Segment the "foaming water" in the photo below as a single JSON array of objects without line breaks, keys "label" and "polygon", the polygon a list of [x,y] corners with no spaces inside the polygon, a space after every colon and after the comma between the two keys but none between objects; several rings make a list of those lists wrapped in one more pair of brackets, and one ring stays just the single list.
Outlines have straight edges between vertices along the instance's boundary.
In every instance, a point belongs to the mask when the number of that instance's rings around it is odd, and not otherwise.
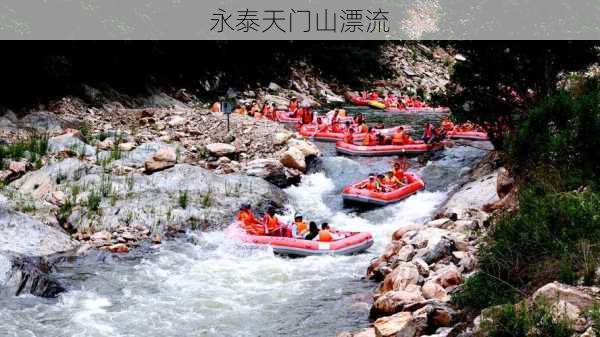
[{"label": "foaming water", "polygon": [[365,294],[374,286],[362,278],[370,261],[389,240],[391,233],[400,226],[414,223],[429,216],[436,205],[443,200],[443,193],[422,192],[394,206],[361,214],[349,214],[328,206],[325,200],[337,190],[336,183],[321,172],[304,177],[300,185],[286,190],[291,200],[285,217],[289,219],[290,215],[300,209],[308,220],[328,221],[337,228],[372,232],[376,243],[367,253],[353,256],[292,258],[276,257],[270,249],[245,247],[228,240],[222,232],[199,233],[192,240],[167,242],[154,253],[136,261],[110,260],[100,270],[91,262],[73,273],[73,279],[89,273],[82,281],[76,282],[72,290],[61,295],[56,303],[30,298],[35,304],[22,307],[18,310],[4,307],[0,310],[0,330],[8,336],[142,336],[146,337],[157,336],[334,336],[337,332],[356,329],[368,325],[368,300]]},{"label": "foaming water", "polygon": [[[0,298],[0,336],[69,337],[166,337],[209,337],[334,336],[339,332],[359,329],[368,325],[369,293],[375,285],[363,278],[370,261],[389,243],[391,234],[399,227],[422,223],[446,197],[447,183],[431,191],[420,192],[397,204],[360,213],[344,208],[340,194],[345,185],[363,178],[370,172],[386,170],[392,158],[352,158],[335,156],[330,144],[325,144],[322,171],[304,176],[300,185],[285,189],[290,201],[282,220],[289,221],[295,212],[302,212],[306,220],[320,222],[328,221],[333,227],[347,230],[371,232],[374,238],[374,245],[365,253],[351,256],[292,258],[275,256],[271,249],[244,246],[230,240],[221,232],[194,233],[188,238],[169,241],[138,256],[102,254],[85,258],[75,266],[66,263],[58,266],[60,279],[66,282],[70,290],[54,301],[25,295],[15,298]],[[411,159],[412,166],[418,170],[418,160]]]}]

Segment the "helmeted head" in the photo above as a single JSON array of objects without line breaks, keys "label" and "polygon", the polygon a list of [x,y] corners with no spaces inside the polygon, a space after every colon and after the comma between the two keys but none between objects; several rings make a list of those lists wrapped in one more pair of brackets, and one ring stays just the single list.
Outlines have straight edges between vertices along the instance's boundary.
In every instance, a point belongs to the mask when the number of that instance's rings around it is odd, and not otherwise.
[{"label": "helmeted head", "polygon": [[303,219],[303,218],[302,214],[298,213],[296,213],[294,217],[294,220],[297,221],[302,221]]},{"label": "helmeted head", "polygon": [[247,203],[243,203],[240,207],[240,210],[247,210],[251,209],[251,205]]}]

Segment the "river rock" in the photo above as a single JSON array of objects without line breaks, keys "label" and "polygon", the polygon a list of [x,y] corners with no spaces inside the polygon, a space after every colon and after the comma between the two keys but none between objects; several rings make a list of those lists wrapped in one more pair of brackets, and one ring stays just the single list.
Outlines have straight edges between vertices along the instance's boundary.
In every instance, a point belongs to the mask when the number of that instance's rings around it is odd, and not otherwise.
[{"label": "river rock", "polygon": [[428,281],[422,287],[422,293],[425,299],[430,299],[439,300],[445,302],[449,302],[449,297],[446,292],[444,288],[436,282]]},{"label": "river rock", "polygon": [[97,148],[101,150],[109,150],[113,148],[114,144],[114,140],[111,138],[106,138],[106,139],[102,141],[97,143]]},{"label": "river rock", "polygon": [[391,315],[396,313],[402,311],[405,306],[409,306],[421,302],[425,300],[418,286],[414,285],[409,285],[403,290],[393,291],[389,291],[378,297],[374,303],[371,312],[371,317],[379,317],[387,315]]},{"label": "river rock", "polygon": [[[4,279],[0,274],[0,297],[17,296],[27,293],[36,296],[48,298],[54,298],[59,294],[65,291],[64,287],[53,277],[49,275],[50,267],[45,259],[38,257],[27,257],[15,256],[10,263],[10,268],[5,273]],[[2,258],[0,254],[0,265]]]},{"label": "river rock", "polygon": [[443,213],[457,213],[459,219],[476,219],[482,221],[487,218],[487,214],[483,210],[484,206],[499,201],[497,190],[497,180],[498,170],[490,174],[482,177],[475,181],[470,182],[458,190],[446,203],[443,208]]},{"label": "river rock", "polygon": [[595,301],[594,297],[584,291],[580,288],[563,284],[556,282],[546,284],[546,285],[540,288],[534,293],[533,298],[534,300],[543,299],[555,303],[559,301],[563,301],[572,305],[582,311],[586,310],[594,305]]},{"label": "river rock", "polygon": [[284,166],[295,169],[305,172],[307,167],[304,154],[300,149],[296,148],[290,148],[281,154],[279,158],[280,163]]},{"label": "river rock", "polygon": [[94,156],[96,153],[96,148],[84,143],[83,141],[76,137],[70,134],[64,134],[59,136],[53,137],[48,140],[48,151],[52,153],[57,153],[66,151],[68,152],[72,152],[86,156]]},{"label": "river rock", "polygon": [[413,260],[411,259],[415,256],[416,252],[413,246],[409,244],[402,247],[398,253],[397,252],[397,257],[399,261],[407,262]]},{"label": "river rock", "polygon": [[27,170],[27,163],[22,161],[10,161],[8,165],[8,168],[13,174],[20,175],[24,174]]},{"label": "river rock", "polygon": [[457,286],[462,283],[463,279],[459,271],[454,267],[447,267],[446,269],[440,270],[435,278],[435,282],[444,288],[447,288]]},{"label": "river rock", "polygon": [[288,187],[292,181],[289,179],[284,167],[278,160],[274,159],[258,159],[248,162],[243,171],[248,175],[262,178],[271,183],[279,187]]},{"label": "river rock", "polygon": [[125,143],[120,143],[119,145],[119,149],[122,151],[128,152],[133,150],[135,148],[136,144],[137,143],[131,142],[127,142]]},{"label": "river rock", "polygon": [[113,253],[127,253],[129,252],[129,248],[126,244],[122,243],[120,243],[106,247],[107,250]]},{"label": "river rock", "polygon": [[375,333],[377,337],[415,337],[417,332],[417,327],[411,314],[407,312],[402,312],[394,315],[377,319],[374,324]]},{"label": "river rock", "polygon": [[305,157],[316,156],[320,156],[321,152],[318,147],[314,144],[305,140],[299,139],[290,139],[288,142],[290,149],[293,148],[300,150],[304,156]]},{"label": "river rock", "polygon": [[381,291],[385,292],[393,290],[401,290],[405,289],[408,285],[416,285],[420,279],[420,275],[418,270],[416,266],[412,263],[405,262],[401,262],[390,274],[386,276],[381,286]]},{"label": "river rock", "polygon": [[0,250],[18,254],[33,256],[41,256],[48,255],[73,249],[77,246],[76,242],[70,239],[68,235],[61,231],[43,224],[38,220],[28,215],[7,208],[0,203]]},{"label": "river rock", "polygon": [[176,164],[176,155],[175,151],[171,148],[166,148],[166,147],[159,150],[151,157],[146,160],[145,165],[145,169],[147,173],[152,173],[166,169],[172,167]]},{"label": "river rock", "polygon": [[[221,176],[200,167],[187,164],[178,164],[173,167],[148,175],[134,173],[131,177],[123,176],[111,176],[115,200],[104,198],[101,204],[102,211],[99,216],[82,212],[78,221],[80,228],[92,227],[110,229],[117,228],[125,222],[136,224],[149,224],[157,227],[156,232],[160,232],[168,225],[175,225],[181,228],[197,227],[221,229],[230,224],[242,203],[250,203],[258,216],[270,205],[281,207],[287,198],[282,190],[260,178],[237,174]],[[91,172],[81,178],[82,183],[100,181],[100,172]],[[181,191],[188,191],[188,207],[182,209],[178,201]]]},{"label": "river rock", "polygon": [[289,139],[290,139],[294,136],[293,133],[289,132],[278,132],[273,135],[273,144],[276,145],[283,145],[287,143]]},{"label": "river rock", "polygon": [[226,156],[230,156],[236,153],[237,153],[237,151],[236,147],[230,144],[220,143],[214,143],[206,145],[206,149],[210,152],[209,153],[217,157]]}]

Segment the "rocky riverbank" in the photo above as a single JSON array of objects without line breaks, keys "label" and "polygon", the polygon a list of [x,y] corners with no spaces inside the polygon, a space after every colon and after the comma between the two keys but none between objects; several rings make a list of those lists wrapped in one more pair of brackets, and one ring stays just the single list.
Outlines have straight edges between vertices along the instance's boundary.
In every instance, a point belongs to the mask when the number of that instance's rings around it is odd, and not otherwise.
[{"label": "rocky riverbank", "polygon": [[393,235],[392,240],[381,256],[373,261],[367,270],[367,278],[380,282],[374,295],[374,302],[371,309],[371,317],[374,321],[373,327],[347,336],[437,336],[456,336],[465,330],[467,326],[465,314],[451,302],[452,294],[475,269],[477,264],[476,257],[479,236],[485,231],[486,221],[489,215],[484,209],[486,205],[497,202],[499,198],[497,194],[499,169],[496,164],[495,153],[491,152],[474,168],[465,184],[461,186],[440,206],[435,219],[423,224],[416,224],[399,228]]},{"label": "rocky riverbank", "polygon": [[0,229],[2,244],[2,291],[14,293],[27,292],[52,297],[62,289],[44,278],[52,267],[45,263],[45,256],[78,249],[79,254],[93,247],[117,253],[125,253],[145,242],[160,243],[165,237],[176,236],[189,229],[223,228],[242,203],[251,203],[259,212],[269,206],[282,207],[286,198],[280,188],[297,182],[312,160],[321,155],[317,147],[275,122],[231,115],[229,133],[226,115],[211,113],[164,95],[146,99],[148,108],[126,108],[116,102],[101,108],[88,106],[74,98],[65,98],[50,106],[51,110],[37,111],[19,115],[9,112],[0,117],[2,144],[2,163],[0,171],[1,200]]}]

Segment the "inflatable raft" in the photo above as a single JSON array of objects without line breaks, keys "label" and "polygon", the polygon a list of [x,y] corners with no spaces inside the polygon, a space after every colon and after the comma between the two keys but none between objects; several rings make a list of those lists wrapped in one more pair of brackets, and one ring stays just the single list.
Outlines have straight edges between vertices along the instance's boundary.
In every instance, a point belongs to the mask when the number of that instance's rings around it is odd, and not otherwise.
[{"label": "inflatable raft", "polygon": [[409,113],[447,113],[451,110],[447,107],[406,107],[405,110]]},{"label": "inflatable raft", "polygon": [[368,100],[360,96],[352,96],[350,99],[350,100],[354,105],[361,106],[366,106],[368,101]]},{"label": "inflatable raft", "polygon": [[421,141],[417,141],[413,144],[407,145],[378,145],[368,146],[345,143],[340,141],[336,143],[336,150],[340,153],[353,156],[385,156],[400,155],[421,154],[438,148],[439,147],[443,147],[443,144],[436,144],[435,146],[431,144],[426,144]]},{"label": "inflatable raft", "polygon": [[484,141],[489,140],[488,134],[484,132],[477,132],[473,131],[467,132],[455,131],[451,131],[447,133],[447,137],[451,139],[464,139],[469,140]]},{"label": "inflatable raft", "polygon": [[415,175],[414,173],[406,172],[407,184],[395,190],[388,192],[383,192],[371,191],[357,187],[368,182],[368,179],[349,186],[345,187],[342,193],[343,200],[347,203],[359,203],[383,206],[400,201],[414,194],[423,189],[425,185],[421,178]]},{"label": "inflatable raft", "polygon": [[[304,137],[313,138],[320,141],[328,141],[333,142],[342,141],[344,138],[344,133],[336,133],[329,131],[317,131],[316,125],[302,125],[299,130],[298,133]],[[382,129],[376,130],[386,136],[391,136],[401,127],[405,130],[410,130],[410,126],[406,125],[407,126],[398,126],[393,128]],[[354,136],[354,141],[362,141],[366,134],[360,134],[356,133]]]},{"label": "inflatable raft", "polygon": [[[295,124],[300,124],[302,118],[298,117],[290,117],[290,111],[278,110],[276,112],[276,117],[277,121],[284,123]],[[339,119],[340,123],[344,123],[347,121],[353,122],[352,116],[347,116],[345,117],[339,117]]]},{"label": "inflatable raft", "polygon": [[323,242],[298,239],[287,237],[265,236],[248,235],[242,228],[239,223],[235,222],[225,230],[225,234],[232,239],[248,244],[259,246],[270,246],[275,253],[279,254],[299,256],[326,255],[348,255],[363,252],[373,245],[373,239],[371,233],[361,232],[353,232],[337,231],[333,233],[343,238],[330,242]]},{"label": "inflatable raft", "polygon": [[386,107],[385,103],[382,102],[377,100],[369,100],[368,102],[367,100],[367,105],[370,107],[377,109],[385,109]]},{"label": "inflatable raft", "polygon": [[387,112],[394,113],[447,113],[450,111],[449,108],[445,107],[435,107],[437,108],[429,107],[414,107],[402,108],[392,107],[388,107],[384,110]]}]

